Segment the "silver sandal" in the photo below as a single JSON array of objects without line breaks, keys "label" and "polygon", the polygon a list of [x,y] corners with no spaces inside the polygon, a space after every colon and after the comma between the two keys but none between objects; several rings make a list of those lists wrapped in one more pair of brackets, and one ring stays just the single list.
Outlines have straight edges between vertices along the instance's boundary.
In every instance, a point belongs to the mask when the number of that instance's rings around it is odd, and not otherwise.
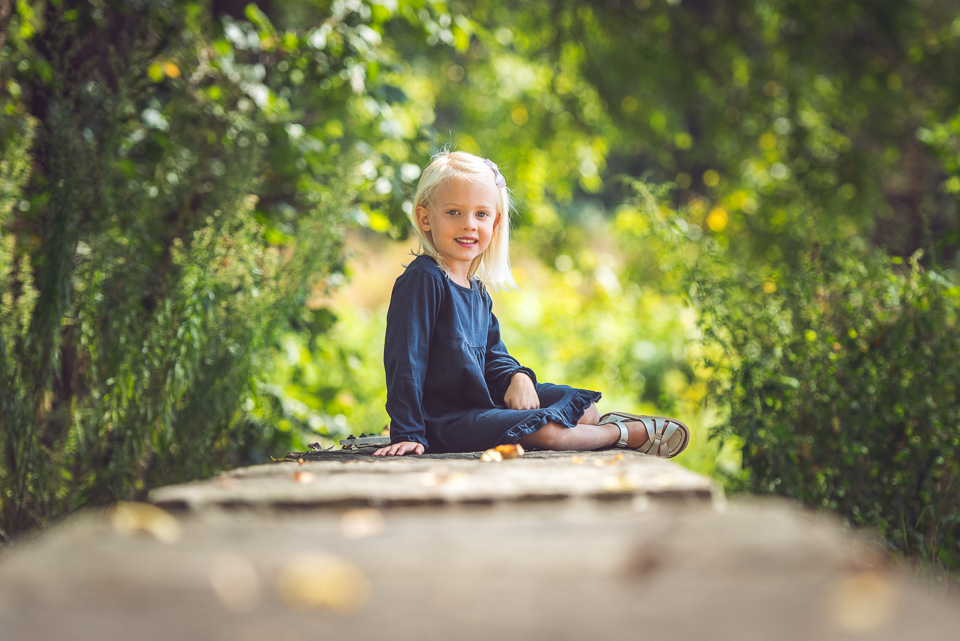
[{"label": "silver sandal", "polygon": [[[604,414],[600,419],[597,425],[615,424],[619,427],[620,437],[614,447],[634,450],[663,458],[673,458],[686,448],[690,438],[689,428],[683,423],[673,418],[631,414],[618,412]],[[628,429],[625,423],[640,421],[647,431],[647,440],[640,446],[636,448],[627,447]]]}]

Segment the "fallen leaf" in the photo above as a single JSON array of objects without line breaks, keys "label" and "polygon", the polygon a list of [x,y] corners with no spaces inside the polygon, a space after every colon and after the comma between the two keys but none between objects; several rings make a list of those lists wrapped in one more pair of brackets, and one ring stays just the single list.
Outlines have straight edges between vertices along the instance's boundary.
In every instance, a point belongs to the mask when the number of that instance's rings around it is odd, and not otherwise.
[{"label": "fallen leaf", "polygon": [[163,64],[163,71],[168,77],[173,78],[178,78],[181,74],[180,68],[174,63],[170,61],[168,61]]},{"label": "fallen leaf", "polygon": [[305,464],[305,460],[303,458],[299,458],[298,460],[298,464],[300,465],[304,465]]},{"label": "fallen leaf", "polygon": [[179,521],[173,516],[160,508],[150,504],[135,502],[124,502],[117,505],[110,513],[110,522],[115,532],[122,535],[147,534],[162,542],[170,544],[176,542],[180,538],[182,531]]},{"label": "fallen leaf", "polygon": [[503,457],[500,452],[495,449],[488,449],[482,453],[480,460],[484,462],[498,462],[503,460]]},{"label": "fallen leaf", "polygon": [[615,465],[624,458],[622,454],[617,454],[614,458],[598,458],[593,460],[594,465],[599,467],[604,466],[608,466]]},{"label": "fallen leaf", "polygon": [[340,529],[343,535],[348,538],[364,538],[373,536],[380,533],[384,527],[384,518],[382,513],[378,510],[370,508],[360,508],[347,511],[342,514],[340,518]]},{"label": "fallen leaf", "polygon": [[370,589],[369,581],[361,570],[345,559],[330,555],[315,554],[288,562],[280,568],[277,578],[277,591],[284,604],[293,610],[304,611],[315,609],[328,609],[343,612],[356,611],[365,605],[369,597]]},{"label": "fallen leaf", "polygon": [[525,452],[523,448],[520,444],[503,444],[495,447],[495,450],[500,453],[503,459],[514,459],[523,456]]},{"label": "fallen leaf", "polygon": [[298,483],[307,484],[312,483],[315,477],[311,472],[303,470],[299,470],[293,473],[293,481]]},{"label": "fallen leaf", "polygon": [[867,633],[886,625],[894,617],[900,599],[897,586],[888,574],[874,571],[852,573],[835,580],[829,591],[827,606],[829,619],[835,628],[847,633]]},{"label": "fallen leaf", "polygon": [[630,477],[625,474],[621,474],[613,477],[608,477],[604,479],[603,484],[604,490],[611,492],[629,492],[637,489],[637,485]]}]

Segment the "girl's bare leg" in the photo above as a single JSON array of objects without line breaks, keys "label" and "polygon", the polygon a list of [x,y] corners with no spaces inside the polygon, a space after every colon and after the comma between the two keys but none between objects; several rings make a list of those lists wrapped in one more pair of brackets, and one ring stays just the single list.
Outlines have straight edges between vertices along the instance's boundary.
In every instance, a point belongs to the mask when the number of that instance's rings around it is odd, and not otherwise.
[{"label": "girl's bare leg", "polygon": [[[575,427],[569,428],[551,422],[546,424],[539,430],[522,438],[519,443],[524,446],[552,450],[569,450],[586,451],[610,447],[619,440],[620,433],[619,428],[614,424],[597,425],[600,416],[595,406],[591,405]],[[627,445],[631,448],[639,447],[647,440],[646,429],[638,422],[627,422],[629,433]]]}]

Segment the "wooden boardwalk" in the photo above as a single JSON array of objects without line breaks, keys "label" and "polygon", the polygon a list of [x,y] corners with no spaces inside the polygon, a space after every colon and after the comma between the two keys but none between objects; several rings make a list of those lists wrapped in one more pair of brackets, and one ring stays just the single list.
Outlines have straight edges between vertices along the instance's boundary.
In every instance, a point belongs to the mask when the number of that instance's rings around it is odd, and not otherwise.
[{"label": "wooden boardwalk", "polygon": [[376,458],[365,452],[334,451],[304,454],[302,466],[266,465],[237,470],[213,481],[160,488],[151,494],[152,502],[163,507],[202,509],[209,506],[262,506],[316,508],[412,506],[591,500],[643,502],[648,501],[719,501],[723,495],[712,482],[670,462],[632,452],[557,453],[531,452],[518,459],[481,463],[480,453]]},{"label": "wooden boardwalk", "polygon": [[713,483],[674,464],[633,453],[539,453],[496,463],[480,462],[477,455],[375,459],[366,452],[308,454],[305,461],[244,468],[205,482],[161,488],[152,493],[153,505],[127,504],[106,512],[86,511],[6,551],[0,559],[0,637],[3,641],[175,639],[247,640],[370,639],[734,639],[738,641],[861,639],[956,639],[960,624],[958,603],[891,567],[878,543],[852,534],[833,520],[780,501],[727,502]]}]

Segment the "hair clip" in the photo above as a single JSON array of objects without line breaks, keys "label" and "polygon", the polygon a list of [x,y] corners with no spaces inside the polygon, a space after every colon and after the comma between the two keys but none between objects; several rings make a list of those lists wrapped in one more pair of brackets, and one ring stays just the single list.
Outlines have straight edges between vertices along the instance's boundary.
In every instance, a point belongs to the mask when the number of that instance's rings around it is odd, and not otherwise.
[{"label": "hair clip", "polygon": [[495,178],[495,183],[497,187],[502,189],[506,187],[506,183],[505,179],[498,169],[497,165],[488,159],[483,159],[483,162],[493,171]]}]

